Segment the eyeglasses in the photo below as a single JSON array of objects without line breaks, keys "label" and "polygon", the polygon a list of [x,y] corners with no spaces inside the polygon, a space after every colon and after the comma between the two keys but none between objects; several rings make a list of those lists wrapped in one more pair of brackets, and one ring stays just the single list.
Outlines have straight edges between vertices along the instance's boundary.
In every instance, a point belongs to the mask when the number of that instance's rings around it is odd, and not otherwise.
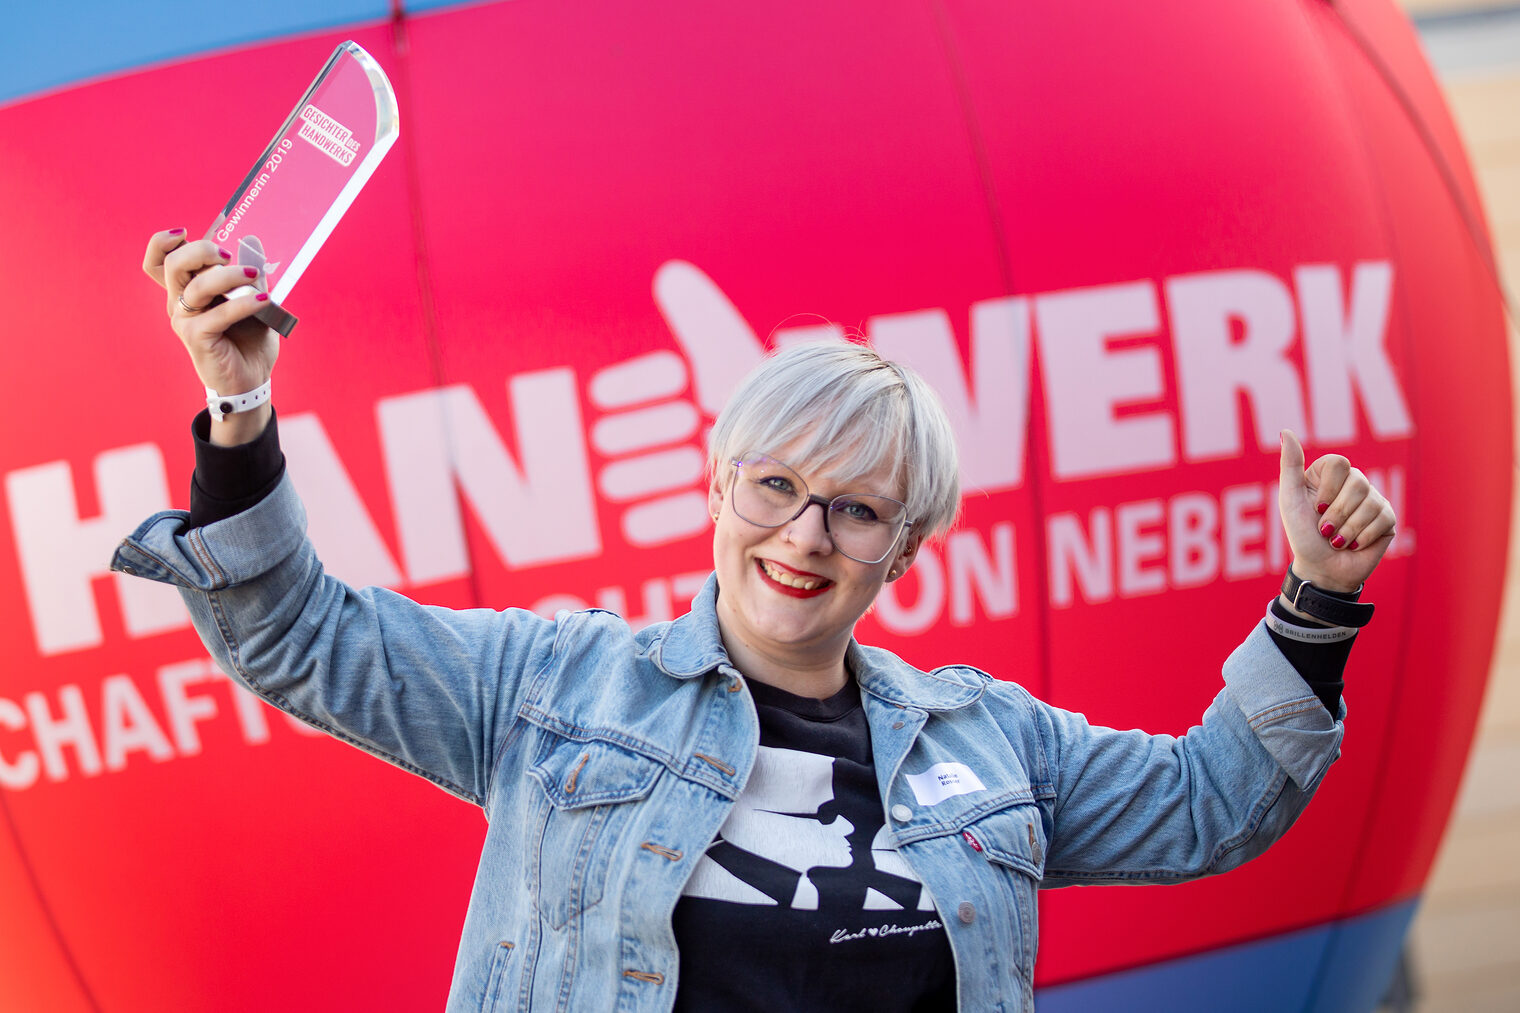
[{"label": "eyeglasses", "polygon": [[764,454],[750,453],[733,460],[735,471],[732,483],[733,506],[738,516],[749,523],[768,528],[779,527],[799,517],[814,503],[824,506],[824,526],[835,547],[846,557],[867,564],[879,563],[890,555],[901,533],[910,525],[905,504],[889,497],[871,494],[843,494],[830,500],[810,493],[804,479],[789,466]]}]

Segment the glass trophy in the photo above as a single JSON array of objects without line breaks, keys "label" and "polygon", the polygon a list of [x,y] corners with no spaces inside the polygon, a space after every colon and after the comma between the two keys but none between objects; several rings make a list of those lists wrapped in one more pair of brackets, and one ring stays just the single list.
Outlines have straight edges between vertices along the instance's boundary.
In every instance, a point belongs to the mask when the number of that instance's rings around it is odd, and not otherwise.
[{"label": "glass trophy", "polygon": [[[232,264],[260,268],[268,282],[270,301],[256,316],[261,322],[288,337],[297,319],[282,308],[283,301],[399,135],[399,117],[394,92],[380,65],[360,46],[350,40],[338,46],[205,235],[232,254]],[[254,291],[249,285],[228,294],[233,298]]]}]

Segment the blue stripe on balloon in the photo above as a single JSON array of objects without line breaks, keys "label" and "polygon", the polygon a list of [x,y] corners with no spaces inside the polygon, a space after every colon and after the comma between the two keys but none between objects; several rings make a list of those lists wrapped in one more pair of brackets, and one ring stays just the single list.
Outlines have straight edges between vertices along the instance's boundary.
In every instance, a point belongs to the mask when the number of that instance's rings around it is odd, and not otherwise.
[{"label": "blue stripe on balloon", "polygon": [[[0,103],[8,103],[28,96],[138,67],[273,38],[386,19],[391,13],[391,0],[264,0],[252,5],[213,4],[198,0],[58,0],[8,4],[0,18]],[[443,6],[442,0],[429,4],[408,3],[408,9]]]},{"label": "blue stripe on balloon", "polygon": [[1412,900],[1354,918],[1122,972],[1041,989],[1036,994],[1037,1013],[1086,1013],[1093,1010],[1118,1011],[1229,1010],[1233,1013],[1336,1013],[1374,1010],[1392,978],[1407,929],[1418,901]]},{"label": "blue stripe on balloon", "polygon": [[[407,12],[412,13],[437,9],[447,7],[457,7],[471,5],[470,0],[406,0],[404,7]],[[479,0],[474,0],[474,5],[479,5]]]},{"label": "blue stripe on balloon", "polygon": [[1312,1013],[1337,1013],[1341,1011],[1371,1011],[1378,1007],[1395,972],[1409,926],[1415,916],[1418,898],[1337,924],[1325,956],[1325,970],[1318,982]]}]

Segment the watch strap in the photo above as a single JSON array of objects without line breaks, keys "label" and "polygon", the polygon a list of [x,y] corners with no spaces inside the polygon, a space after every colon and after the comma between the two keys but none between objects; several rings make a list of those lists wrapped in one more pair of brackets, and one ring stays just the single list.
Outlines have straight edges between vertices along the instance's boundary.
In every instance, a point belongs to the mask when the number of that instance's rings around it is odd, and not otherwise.
[{"label": "watch strap", "polygon": [[251,411],[270,400],[272,387],[272,379],[266,381],[256,389],[245,393],[233,395],[222,395],[210,387],[205,387],[208,411],[213,420],[220,421],[227,415]]},{"label": "watch strap", "polygon": [[1375,606],[1371,603],[1362,603],[1357,600],[1365,586],[1359,586],[1355,592],[1345,595],[1324,590],[1298,577],[1290,565],[1287,571],[1281,589],[1284,596],[1294,608],[1314,618],[1335,626],[1357,628],[1367,625],[1371,620]]}]

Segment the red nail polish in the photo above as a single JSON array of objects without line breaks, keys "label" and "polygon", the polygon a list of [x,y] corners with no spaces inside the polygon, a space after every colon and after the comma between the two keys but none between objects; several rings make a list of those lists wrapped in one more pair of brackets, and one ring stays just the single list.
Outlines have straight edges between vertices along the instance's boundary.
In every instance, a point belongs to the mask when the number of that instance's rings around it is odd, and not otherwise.
[{"label": "red nail polish", "polygon": [[1348,547],[1352,550],[1357,550],[1359,547],[1359,543],[1356,541],[1352,541]]},{"label": "red nail polish", "polygon": [[1340,548],[1346,544],[1344,537],[1338,535],[1330,541],[1334,548]]},{"label": "red nail polish", "polygon": [[246,267],[242,270],[246,277],[252,279],[257,278],[258,272],[256,268],[250,267]]},{"label": "red nail polish", "polygon": [[185,230],[183,227],[167,230],[167,235],[176,236],[184,234]]},{"label": "red nail polish", "polygon": [[1316,509],[1318,514],[1324,515],[1330,504],[1325,503],[1319,503]]},{"label": "red nail polish", "polygon": [[1320,532],[1323,537],[1329,538],[1333,535],[1335,530],[1333,525],[1326,523],[1321,527]]},{"label": "red nail polish", "polygon": [[255,300],[261,302],[268,301],[269,297],[267,293],[260,292],[255,295]]},{"label": "red nail polish", "polygon": [[218,247],[217,252],[222,259],[230,259],[232,255],[230,252],[223,248]]}]

